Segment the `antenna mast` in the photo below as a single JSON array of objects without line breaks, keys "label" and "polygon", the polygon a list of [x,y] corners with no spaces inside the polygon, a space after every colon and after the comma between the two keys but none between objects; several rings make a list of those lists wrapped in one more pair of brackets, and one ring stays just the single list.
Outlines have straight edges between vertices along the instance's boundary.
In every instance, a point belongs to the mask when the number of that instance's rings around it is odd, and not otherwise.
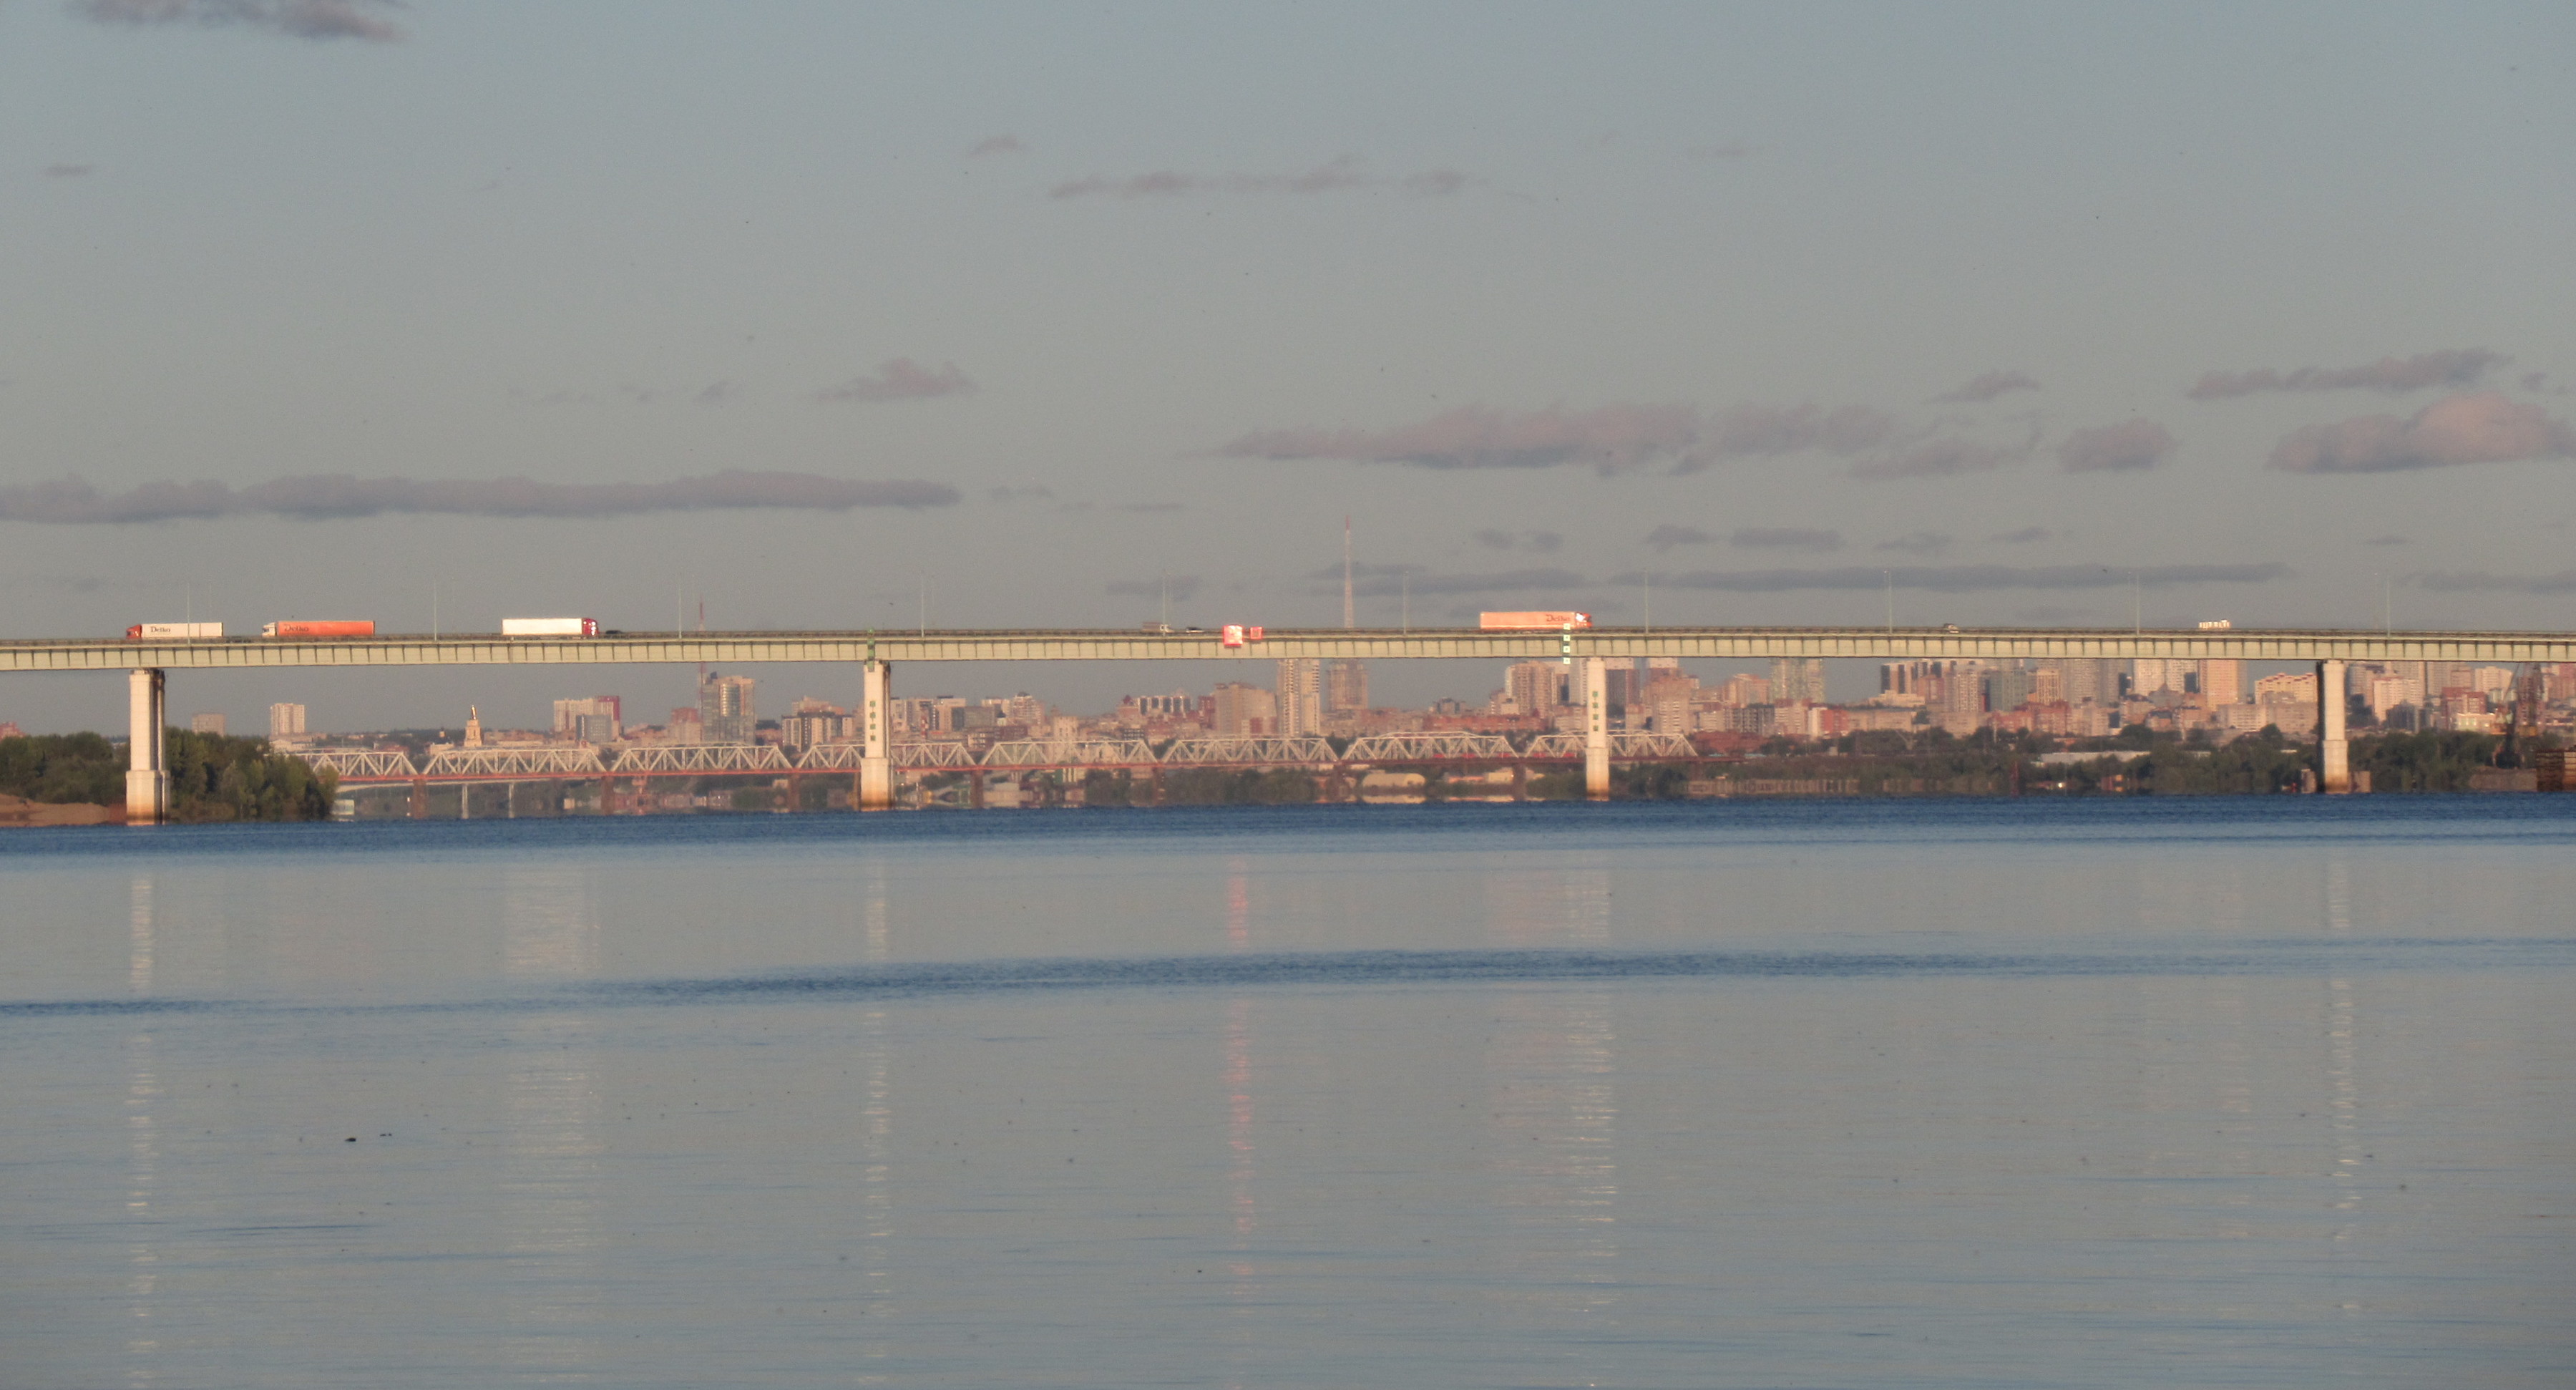
[{"label": "antenna mast", "polygon": [[1350,516],[1346,514],[1345,521],[1344,554],[1344,593],[1343,616],[1345,629],[1355,628],[1355,612],[1352,555],[1352,528]]}]

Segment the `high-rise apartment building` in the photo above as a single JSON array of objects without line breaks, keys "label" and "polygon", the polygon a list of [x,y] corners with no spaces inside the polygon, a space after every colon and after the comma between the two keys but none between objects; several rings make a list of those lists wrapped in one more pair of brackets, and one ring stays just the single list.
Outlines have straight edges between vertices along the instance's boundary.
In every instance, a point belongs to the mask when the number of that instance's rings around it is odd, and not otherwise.
[{"label": "high-rise apartment building", "polygon": [[1357,659],[1337,659],[1326,663],[1324,675],[1324,707],[1327,713],[1355,713],[1370,708],[1369,679],[1365,663]]},{"label": "high-rise apartment building", "polygon": [[1949,662],[1941,674],[1939,692],[1926,700],[1934,723],[1955,736],[1964,737],[1975,732],[1982,723],[1985,712],[1985,670],[1982,662],[1971,660]]},{"label": "high-rise apartment building", "polygon": [[2213,708],[2243,703],[2246,696],[2244,661],[2235,659],[2210,659],[2199,662],[2198,683],[2202,706]]},{"label": "high-rise apartment building", "polygon": [[2018,661],[2007,661],[1988,674],[1986,695],[1988,707],[1993,710],[2011,710],[2031,701],[2036,697],[2038,675]]},{"label": "high-rise apartment building", "polygon": [[2131,662],[2129,693],[2134,697],[2147,698],[2160,691],[2178,689],[2181,683],[2182,672],[2173,667],[2190,663],[2177,663],[2161,658],[2137,658]]},{"label": "high-rise apartment building", "polygon": [[748,744],[755,741],[756,718],[753,705],[754,677],[710,675],[702,682],[699,692],[699,708],[702,737],[710,744]]},{"label": "high-rise apartment building", "polygon": [[2303,704],[2314,705],[2317,699],[2317,675],[2313,672],[2277,673],[2260,678],[2254,684],[2256,699],[2262,703]]},{"label": "high-rise apartment building", "polygon": [[2106,704],[2113,702],[2118,694],[2117,673],[2111,669],[2113,664],[2097,658],[2059,660],[2042,663],[2041,669],[2055,669],[2059,675],[2057,698],[2074,705],[2089,701]]},{"label": "high-rise apartment building", "polygon": [[1278,681],[1275,697],[1277,732],[1283,736],[1301,737],[1322,733],[1324,702],[1323,662],[1314,658],[1290,658],[1278,661]]},{"label": "high-rise apartment building", "polygon": [[1220,737],[1254,737],[1277,733],[1277,700],[1272,691],[1248,683],[1222,682],[1215,686],[1212,707],[1212,733]]},{"label": "high-rise apartment building", "polygon": [[[1640,705],[1647,711],[1646,726],[1656,733],[1688,734],[1695,730],[1694,699],[1700,687],[1697,679],[1682,673],[1676,667],[1655,670],[1643,689]],[[1636,707],[1631,707],[1631,728],[1637,727]]]},{"label": "high-rise apartment building", "polygon": [[1557,707],[1569,703],[1569,676],[1572,669],[1559,662],[1531,661],[1511,664],[1506,670],[1504,690],[1505,712],[1524,716],[1548,714]]},{"label": "high-rise apartment building", "polygon": [[1770,697],[1773,703],[1796,701],[1811,703],[1823,703],[1825,699],[1825,672],[1823,660],[1818,658],[1775,658],[1771,664]]},{"label": "high-rise apartment building", "polygon": [[623,732],[621,699],[616,696],[596,696],[579,699],[560,699],[553,702],[553,732],[556,737],[596,745],[616,742]]},{"label": "high-rise apartment building", "polygon": [[269,737],[273,739],[294,738],[306,734],[306,707],[299,703],[276,703],[269,707]]},{"label": "high-rise apartment building", "polygon": [[223,736],[226,732],[226,716],[219,712],[200,712],[192,715],[190,721],[191,732],[203,735]]}]

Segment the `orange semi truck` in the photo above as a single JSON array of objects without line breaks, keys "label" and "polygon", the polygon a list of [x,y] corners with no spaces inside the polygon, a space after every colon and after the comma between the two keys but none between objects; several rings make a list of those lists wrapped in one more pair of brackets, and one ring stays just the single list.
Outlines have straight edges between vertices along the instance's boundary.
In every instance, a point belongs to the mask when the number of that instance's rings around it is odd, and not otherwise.
[{"label": "orange semi truck", "polygon": [[370,637],[376,634],[373,620],[284,620],[264,625],[261,636],[271,638],[315,638]]},{"label": "orange semi truck", "polygon": [[1533,630],[1589,629],[1592,624],[1590,614],[1568,611],[1526,611],[1522,612],[1485,612],[1480,614],[1480,630]]}]

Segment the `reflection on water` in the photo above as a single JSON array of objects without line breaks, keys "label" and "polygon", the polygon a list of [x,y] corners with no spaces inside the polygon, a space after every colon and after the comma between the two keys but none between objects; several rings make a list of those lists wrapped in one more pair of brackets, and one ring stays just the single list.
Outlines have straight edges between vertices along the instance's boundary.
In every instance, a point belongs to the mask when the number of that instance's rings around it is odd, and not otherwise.
[{"label": "reflection on water", "polygon": [[2035,811],[2004,835],[1927,806],[1922,844],[1881,823],[1864,851],[1775,828],[1795,808],[1502,808],[1530,831],[1388,812],[1359,833],[1122,814],[1066,850],[1039,817],[857,824],[843,838],[797,826],[531,824],[467,845],[465,826],[389,826],[362,851],[177,860],[123,849],[31,858],[1,911],[0,1386],[345,1390],[564,1382],[653,1390],[850,1385],[2036,1385],[2551,1384],[2565,1381],[2576,1151],[2576,947],[2559,907],[2576,896],[2576,800],[2553,800],[2565,828],[2469,842],[2454,807],[2414,832],[2246,841],[2243,807],[2153,808],[2162,839],[2060,838]]},{"label": "reflection on water", "polygon": [[124,1343],[128,1384],[147,1385],[160,1379],[158,1357],[160,1342],[154,1323],[154,1297],[159,1279],[158,1229],[162,1222],[154,1207],[160,1165],[159,1144],[153,1111],[161,1090],[151,1032],[138,1032],[128,1037],[126,1049],[126,1117],[128,1154],[127,1187],[124,1218],[129,1231],[126,1294],[130,1320]]},{"label": "reflection on water", "polygon": [[[504,1161],[498,1189],[511,1287],[507,1359],[537,1380],[586,1380],[600,1353],[598,1323],[604,1273],[597,1217],[601,1180],[601,1087],[591,1021],[575,1012],[541,1014],[514,1021],[505,1034]],[[501,891],[504,971],[514,979],[587,979],[599,970],[600,933],[593,876],[579,869],[527,867],[505,873]]]},{"label": "reflection on water", "polygon": [[[156,1382],[159,1340],[152,1322],[160,1259],[154,1238],[159,1220],[153,1208],[160,1159],[152,1104],[161,1092],[151,1032],[138,1030],[127,1037],[125,1050],[127,1151],[127,1185],[124,1220],[128,1230],[126,1295],[130,1320],[124,1344],[128,1384],[140,1386]],[[130,879],[128,990],[137,995],[151,994],[157,950],[153,879],[140,871]]]},{"label": "reflection on water", "polygon": [[[1519,1317],[1569,1333],[1601,1332],[1616,1298],[1618,1165],[1617,1154],[1616,1033],[1608,991],[1515,990],[1502,996],[1496,1008],[1488,1062],[1490,1127],[1496,1156],[1493,1200],[1508,1222],[1501,1262],[1508,1296]],[[1612,891],[1607,866],[1591,857],[1555,869],[1496,875],[1485,886],[1495,941],[1515,947],[1601,947],[1611,940]],[[1567,1356],[1593,1354],[1568,1345]]]},{"label": "reflection on water", "polygon": [[502,878],[503,971],[511,980],[588,979],[598,973],[600,945],[596,874],[583,869],[522,867],[509,870]]},{"label": "reflection on water", "polygon": [[[858,1242],[861,1273],[859,1357],[863,1362],[878,1363],[889,1357],[896,1295],[894,1237],[892,1062],[887,1011],[878,1005],[860,1013],[858,1031],[858,1059],[863,1080],[863,1103],[860,1111],[861,1233]],[[882,965],[890,954],[886,866],[878,859],[867,866],[863,904],[863,958],[872,966]],[[881,1371],[871,1370],[852,1377],[860,1384],[882,1384],[889,1378]]]},{"label": "reflection on water", "polygon": [[[2362,1202],[2361,1166],[2364,1160],[2359,1132],[2360,1091],[2355,1070],[2358,1031],[2354,980],[2347,975],[2331,974],[2326,978],[2323,1032],[2327,1044],[2329,1092],[2327,1102],[2335,1149],[2333,1210],[2344,1213],[2356,1213]],[[2352,935],[2350,866],[2343,854],[2330,854],[2326,860],[2325,911],[2327,933],[2338,938]],[[2355,1221],[2347,1220],[2336,1227],[2332,1240],[2338,1251],[2347,1248],[2359,1230]],[[2342,1307],[2349,1313],[2354,1306],[2346,1302]]]}]

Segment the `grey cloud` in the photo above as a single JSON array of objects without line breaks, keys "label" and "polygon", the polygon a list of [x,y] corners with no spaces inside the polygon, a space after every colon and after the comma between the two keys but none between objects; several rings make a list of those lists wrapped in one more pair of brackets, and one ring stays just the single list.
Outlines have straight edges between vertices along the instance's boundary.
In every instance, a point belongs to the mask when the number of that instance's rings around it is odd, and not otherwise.
[{"label": "grey cloud", "polygon": [[2370,538],[2364,541],[2365,545],[2380,547],[2400,545],[2408,543],[2408,537],[2391,533]]},{"label": "grey cloud", "polygon": [[1489,548],[1508,551],[1525,550],[1534,553],[1552,553],[1561,548],[1564,538],[1561,533],[1544,530],[1532,530],[1515,533],[1488,529],[1475,532],[1473,538],[1480,544]]},{"label": "grey cloud", "polygon": [[1345,156],[1300,173],[1287,175],[1196,175],[1167,170],[1125,177],[1094,176],[1059,184],[1049,191],[1056,200],[1098,196],[1132,199],[1208,194],[1309,194],[1342,191],[1385,190],[1428,196],[1455,194],[1471,181],[1468,176],[1453,170],[1434,170],[1398,177],[1373,176],[1357,156]]},{"label": "grey cloud", "polygon": [[1755,152],[1750,146],[1739,142],[1727,142],[1718,144],[1693,146],[1686,151],[1690,158],[1714,161],[1741,159],[1749,157]]},{"label": "grey cloud", "polygon": [[1849,471],[1854,478],[1877,481],[1958,476],[1997,469],[2028,457],[2029,448],[1992,445],[1957,436],[1946,436],[1929,439],[1877,457],[1856,462]]},{"label": "grey cloud", "polygon": [[2135,583],[2156,588],[2209,583],[2265,583],[2289,577],[2291,569],[2279,563],[2225,565],[2183,565],[2115,569],[2087,565],[2022,567],[1988,565],[1872,567],[1694,572],[1660,577],[1658,582],[1671,587],[1754,593],[1806,590],[1875,590],[1885,586],[1945,593],[1996,591],[2111,588]]},{"label": "grey cloud", "polygon": [[1697,472],[1724,456],[1774,456],[1813,450],[1847,456],[1879,445],[1894,433],[1895,420],[1882,412],[1859,406],[1827,407],[1809,404],[1787,407],[1750,405],[1735,407],[1708,419],[1703,425],[1704,447],[1676,464],[1675,472]]},{"label": "grey cloud", "polygon": [[47,178],[76,178],[88,176],[94,172],[95,166],[87,164],[56,163],[48,166],[42,171]]},{"label": "grey cloud", "polygon": [[2122,423],[2074,432],[2058,445],[2057,454],[2063,472],[2128,471],[2151,469],[2164,461],[2179,445],[2173,435],[2161,424],[2143,419],[2133,419]]},{"label": "grey cloud", "polygon": [[2549,575],[2522,575],[2498,574],[2482,571],[2426,573],[2412,577],[2412,581],[2426,589],[2438,592],[2500,592],[2536,595],[2561,595],[2576,593],[2576,570],[2563,570]]},{"label": "grey cloud", "polygon": [[1993,534],[1986,538],[1990,541],[2008,544],[2026,544],[2044,541],[2052,538],[2054,533],[2046,527],[2032,526],[2012,531]]},{"label": "grey cloud", "polygon": [[352,39],[371,42],[398,42],[406,36],[401,28],[382,16],[385,11],[401,7],[392,0],[72,0],[71,11],[97,22],[141,26],[193,23],[211,26],[242,26],[312,40]]},{"label": "grey cloud", "polygon": [[[1405,591],[1416,597],[1514,593],[1545,590],[1561,591],[1580,587],[1586,582],[1581,575],[1559,568],[1533,568],[1498,572],[1438,574],[1417,567],[1396,565],[1357,566],[1354,571],[1354,593],[1364,597],[1394,597]],[[1338,588],[1342,570],[1337,566],[1310,575],[1320,586]]]},{"label": "grey cloud", "polygon": [[1646,536],[1645,543],[1660,552],[1679,546],[1691,546],[1711,544],[1715,538],[1708,532],[1693,527],[1665,524],[1657,527]]},{"label": "grey cloud", "polygon": [[2204,375],[2187,393],[2193,399],[2226,399],[2267,391],[2297,392],[2354,389],[2401,392],[2433,387],[2460,387],[2474,384],[2487,370],[2509,359],[2486,349],[2438,350],[2404,359],[2389,357],[2372,364],[2338,369],[2307,367],[2285,373],[2271,368],[2232,373],[2212,371]]},{"label": "grey cloud", "polygon": [[1741,548],[1768,548],[1830,551],[1841,548],[1844,540],[1838,531],[1825,529],[1777,528],[1742,528],[1729,537],[1729,544]]},{"label": "grey cloud", "polygon": [[2092,616],[2092,611],[2057,605],[2037,605],[2014,610],[2011,616],[2017,621],[2034,625],[2067,625]]},{"label": "grey cloud", "polygon": [[1940,402],[1961,403],[1979,403],[1991,401],[2006,393],[2019,390],[2040,390],[2040,383],[2025,373],[2014,371],[1989,371],[1978,376],[1952,391],[1935,398]]},{"label": "grey cloud", "polygon": [[1916,531],[1875,545],[1874,550],[1924,555],[1937,554],[1948,549],[1954,541],[1949,534],[1927,531]]},{"label": "grey cloud", "polygon": [[2494,391],[2449,396],[2429,404],[2407,421],[2382,414],[2301,428],[2282,440],[2270,457],[2271,468],[2300,473],[2356,473],[2397,471],[2485,463],[2576,457],[2576,433],[2536,405],[2515,402]]},{"label": "grey cloud", "polygon": [[1555,407],[1517,415],[1481,406],[1464,406],[1420,423],[1379,431],[1306,428],[1262,431],[1244,435],[1215,451],[1219,456],[1273,460],[1328,459],[1402,464],[1435,469],[1547,468],[1582,464],[1606,475],[1660,464],[1677,473],[1695,473],[1724,457],[1779,454],[1816,448],[1845,454],[1876,445],[1893,426],[1886,416],[1857,407],[1740,407],[1711,417],[1679,404],[1613,404],[1583,411]]},{"label": "grey cloud", "polygon": [[1177,502],[1149,502],[1117,505],[1114,510],[1127,513],[1154,513],[1177,512],[1186,510],[1185,505]]},{"label": "grey cloud", "polygon": [[523,479],[459,480],[362,479],[346,475],[294,476],[235,490],[220,482],[148,483],[119,494],[104,494],[74,479],[0,489],[0,520],[44,524],[121,524],[242,515],[273,515],[305,520],[349,519],[391,514],[496,517],[600,518],[663,512],[754,509],[842,511],[854,508],[921,508],[955,504],[960,495],[948,485],[916,480],[852,481],[799,473],[729,471],[660,483],[556,484]]},{"label": "grey cloud", "polygon": [[1185,600],[1197,594],[1202,582],[1199,576],[1193,574],[1163,576],[1145,579],[1114,580],[1108,583],[1105,592],[1111,595],[1128,596],[1160,597],[1166,594],[1175,600]]},{"label": "grey cloud", "polygon": [[817,393],[817,399],[828,402],[875,402],[933,398],[975,392],[977,386],[951,362],[933,371],[906,357],[885,362],[875,377],[862,376]]},{"label": "grey cloud", "polygon": [[991,501],[998,503],[1022,499],[1053,501],[1056,495],[1047,486],[1033,485],[995,486],[989,490],[988,496]]},{"label": "grey cloud", "polygon": [[697,403],[704,405],[721,405],[740,398],[743,390],[736,384],[728,380],[712,383],[698,392],[694,398]]},{"label": "grey cloud", "polygon": [[1014,135],[1003,134],[984,139],[968,151],[967,158],[975,158],[1024,152],[1028,147]]}]

